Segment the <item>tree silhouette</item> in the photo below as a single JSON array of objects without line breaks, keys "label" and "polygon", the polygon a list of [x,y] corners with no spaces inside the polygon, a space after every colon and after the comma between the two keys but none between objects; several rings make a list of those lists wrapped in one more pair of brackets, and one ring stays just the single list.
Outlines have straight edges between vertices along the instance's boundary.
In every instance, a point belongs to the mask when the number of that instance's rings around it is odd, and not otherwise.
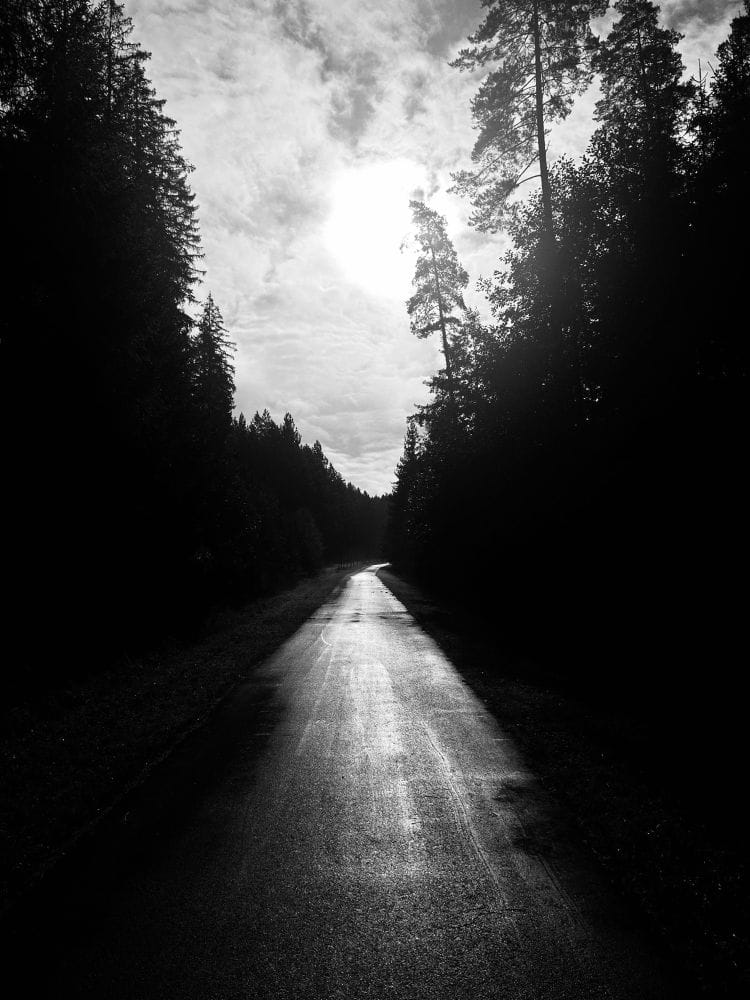
[{"label": "tree silhouette", "polygon": [[592,48],[591,19],[604,13],[608,4],[602,0],[546,0],[482,0],[487,13],[482,24],[469,39],[472,47],[461,50],[452,65],[463,70],[491,67],[472,103],[472,115],[479,134],[471,156],[477,166],[474,171],[461,171],[454,175],[456,190],[469,197],[475,212],[469,221],[481,231],[495,231],[503,222],[510,196],[524,180],[534,163],[538,163],[542,194],[544,230],[550,240],[554,234],[552,200],[547,151],[547,131],[551,123],[565,118],[571,111],[574,96],[588,87],[592,77],[589,57]]},{"label": "tree silhouette", "polygon": [[[548,190],[535,191],[506,218],[510,247],[494,275],[481,283],[494,317],[490,326],[467,313],[450,339],[451,375],[462,423],[461,445],[446,429],[445,379],[431,379],[432,400],[415,414],[420,433],[416,458],[412,425],[397,475],[389,532],[390,555],[429,583],[457,581],[458,596],[498,613],[521,647],[536,643],[540,654],[590,686],[607,685],[599,667],[606,657],[612,678],[628,676],[634,688],[648,683],[651,712],[664,710],[677,687],[693,712],[704,695],[677,665],[711,657],[713,645],[737,636],[741,613],[731,582],[736,552],[747,553],[746,487],[739,482],[739,458],[747,432],[748,339],[742,326],[746,257],[739,251],[748,220],[746,136],[750,115],[750,6],[733,20],[729,39],[720,46],[714,77],[695,103],[693,86],[683,78],[678,35],[661,24],[656,6],[646,0],[620,0],[608,38],[590,55],[602,79],[593,136],[583,158],[561,158],[547,168]],[[492,4],[475,55],[491,63],[496,30],[513,13],[533,12],[531,4]],[[539,264],[540,234],[554,233],[554,271]],[[500,221],[490,213],[503,193],[486,183],[486,228]],[[534,99],[524,92],[512,107],[534,111]],[[527,68],[532,82],[533,40],[527,34]],[[490,106],[490,77],[484,84],[482,115]],[[487,111],[487,146],[493,137]],[[725,710],[717,695],[717,718]]]},{"label": "tree silhouette", "polygon": [[[376,555],[385,507],[380,500],[349,491],[339,474],[315,460],[285,423],[234,421],[231,346],[218,307],[210,294],[196,323],[192,317],[200,254],[195,206],[177,129],[147,78],[148,55],[132,39],[132,25],[116,0],[10,0],[0,5],[0,180],[5,238],[13,250],[5,276],[13,291],[0,315],[0,400],[8,481],[7,570],[15,582],[12,621],[21,638],[45,604],[50,642],[75,644],[81,670],[194,623],[215,602],[266,591],[349,551]],[[40,642],[32,658],[39,678],[53,680],[60,661]],[[86,608],[86,629],[80,629],[80,608]]]},{"label": "tree silhouette", "polygon": [[418,508],[414,491],[418,483],[420,450],[419,434],[414,417],[408,419],[404,443],[403,452],[395,470],[395,482],[390,503],[388,525],[387,548],[390,554],[406,565],[411,566],[416,545],[413,536],[415,526],[412,516],[413,511]]},{"label": "tree silhouette", "polygon": [[677,136],[693,86],[682,82],[683,64],[677,46],[681,36],[676,32],[659,26],[657,6],[649,0],[618,0],[613,9],[619,16],[606,40],[599,45],[592,63],[600,79],[602,98],[597,102],[594,116],[599,125],[594,145],[606,144],[606,160],[622,172],[618,183],[626,183],[626,174],[633,185],[645,180],[658,190],[658,197],[668,197],[669,193],[661,188],[670,173],[674,173],[680,154]]},{"label": "tree silhouette", "polygon": [[419,201],[411,201],[412,218],[415,229],[415,238],[419,249],[413,281],[416,291],[408,301],[407,309],[411,322],[411,330],[417,337],[424,338],[437,331],[441,333],[443,353],[445,358],[449,398],[453,412],[457,412],[456,396],[447,326],[457,326],[461,320],[451,313],[457,307],[464,311],[463,290],[468,283],[468,275],[459,262],[455,249],[446,232],[446,221],[442,216]]},{"label": "tree silhouette", "polygon": [[[692,134],[698,136],[699,152],[694,158],[691,216],[692,228],[692,270],[686,274],[686,284],[702,290],[700,301],[693,303],[691,317],[700,371],[708,379],[745,379],[750,369],[750,342],[737,318],[745,313],[745,255],[741,250],[750,222],[750,210],[747,193],[750,182],[750,166],[745,148],[750,121],[750,6],[746,1],[743,13],[733,19],[729,36],[719,47],[707,99],[694,109]],[[736,392],[743,395],[738,383]]]},{"label": "tree silhouette", "polygon": [[219,434],[227,434],[231,421],[234,402],[234,369],[232,360],[234,345],[229,339],[220,310],[209,293],[198,321],[193,339],[193,356],[195,392],[207,425],[215,427]]}]

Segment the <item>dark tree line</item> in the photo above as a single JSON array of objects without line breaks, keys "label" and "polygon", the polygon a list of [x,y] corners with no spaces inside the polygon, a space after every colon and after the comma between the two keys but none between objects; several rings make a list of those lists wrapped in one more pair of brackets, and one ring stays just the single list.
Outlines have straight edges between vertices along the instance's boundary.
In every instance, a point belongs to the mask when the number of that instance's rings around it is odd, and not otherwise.
[{"label": "dark tree line", "polygon": [[211,295],[200,310],[194,298],[200,262],[196,210],[177,131],[146,76],[147,54],[131,40],[131,23],[116,0],[5,0],[0,7],[0,184],[6,264],[2,314],[2,384],[4,444],[4,576],[12,597],[6,607],[9,636],[19,640],[20,659],[52,674],[71,661],[101,660],[192,619],[212,602],[277,586],[332,560],[375,554],[384,504],[345,484],[319,448],[302,446],[290,415],[278,427],[266,413],[249,423],[233,418],[232,346]]},{"label": "dark tree line", "polygon": [[[694,708],[706,692],[691,672],[716,666],[724,684],[736,682],[732,641],[741,638],[743,575],[748,551],[745,470],[748,359],[745,238],[750,224],[747,143],[750,120],[750,9],[737,16],[708,73],[685,82],[676,33],[660,25],[657,6],[647,0],[618,0],[609,37],[597,41],[589,34],[587,14],[601,13],[602,4],[485,0],[486,19],[457,61],[459,67],[491,66],[472,107],[480,136],[474,156],[478,171],[457,176],[457,185],[473,198],[478,229],[506,226],[512,245],[494,276],[482,283],[494,317],[490,325],[468,310],[448,330],[449,366],[432,378],[432,400],[410,421],[394,492],[388,542],[392,559],[433,581],[441,579],[489,603],[507,640],[544,650],[557,668],[646,703],[684,696]],[[601,83],[594,133],[584,157],[543,166],[541,191],[522,200],[510,197],[519,180],[517,155],[538,162],[545,127],[536,130],[535,111],[562,119],[570,97],[594,72]],[[537,75],[541,104],[533,103],[536,27],[552,39]],[[732,698],[713,684],[714,710],[732,715]],[[422,207],[414,223],[424,233]]]}]

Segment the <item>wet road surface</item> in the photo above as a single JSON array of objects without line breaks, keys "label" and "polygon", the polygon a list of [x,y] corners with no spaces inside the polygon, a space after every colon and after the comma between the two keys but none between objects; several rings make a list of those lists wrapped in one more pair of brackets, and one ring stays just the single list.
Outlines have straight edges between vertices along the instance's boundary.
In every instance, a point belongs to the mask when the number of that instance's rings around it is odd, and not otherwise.
[{"label": "wet road surface", "polygon": [[62,873],[16,947],[28,987],[41,995],[110,998],[443,998],[664,998],[674,995],[657,961],[592,867],[572,846],[564,822],[495,720],[372,569],[356,574],[259,670],[203,732],[190,739]]}]

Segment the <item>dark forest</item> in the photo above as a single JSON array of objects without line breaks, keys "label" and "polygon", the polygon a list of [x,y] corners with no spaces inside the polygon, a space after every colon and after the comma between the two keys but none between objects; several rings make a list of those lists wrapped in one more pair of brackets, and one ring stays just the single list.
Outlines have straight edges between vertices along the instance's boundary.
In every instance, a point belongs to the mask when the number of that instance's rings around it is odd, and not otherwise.
[{"label": "dark forest", "polygon": [[[712,59],[685,67],[678,33],[652,0],[482,0],[478,25],[449,65],[478,84],[469,108],[476,144],[448,191],[466,206],[472,239],[504,241],[494,270],[473,288],[447,222],[420,187],[409,201],[416,270],[402,321],[440,349],[421,405],[414,404],[390,493],[375,497],[343,478],[317,442],[305,444],[292,414],[240,413],[242,338],[203,266],[198,209],[178,127],[149,79],[149,58],[118,0],[3,0],[0,4],[0,185],[6,258],[0,344],[3,444],[4,708],[0,733],[0,875],[2,934],[22,971],[57,997],[262,996],[348,997],[677,1000],[748,995],[748,880],[744,825],[748,420],[747,234],[750,229],[750,0],[744,1]],[[595,85],[593,132],[582,156],[553,156],[551,141]],[[336,68],[313,29],[303,40],[328,77]],[[284,45],[299,44],[314,15],[301,3],[297,37],[285,23]]]},{"label": "dark forest", "polygon": [[[78,666],[100,662],[184,627],[212,605],[269,591],[319,569],[324,562],[349,561],[378,552],[386,504],[343,481],[317,444],[304,446],[289,414],[277,425],[267,413],[233,417],[232,345],[212,296],[199,303],[200,253],[197,214],[175,122],[167,116],[146,75],[147,54],[131,40],[132,26],[118,3],[11,1],[0,12],[0,175],[5,239],[9,249],[2,337],[6,491],[6,572],[14,598],[8,620],[37,684],[42,670],[54,675],[62,664],[50,665],[49,649],[75,637]],[[43,602],[47,624],[41,636],[33,623]]]},{"label": "dark forest", "polygon": [[[732,797],[723,797],[741,750],[741,708],[736,699],[744,677],[735,652],[742,644],[745,596],[741,581],[748,552],[746,475],[748,343],[744,298],[747,263],[743,237],[750,224],[746,143],[750,121],[750,15],[736,17],[709,70],[686,82],[675,33],[659,25],[656,5],[645,0],[620,0],[609,37],[593,40],[587,19],[607,5],[580,3],[581,22],[548,23],[543,45],[552,64],[534,107],[534,65],[523,45],[525,27],[495,7],[455,63],[462,70],[505,57],[504,68],[489,73],[474,101],[476,171],[455,176],[456,186],[473,201],[473,223],[480,232],[506,227],[513,245],[484,287],[494,319],[489,326],[463,304],[467,279],[438,214],[414,202],[414,222],[422,250],[409,310],[417,337],[441,330],[446,367],[432,379],[432,400],[410,419],[394,491],[387,552],[396,564],[501,616],[507,641],[543,656],[560,673],[618,703],[629,702],[661,721],[667,743],[699,723],[721,739],[708,755],[690,739],[680,752],[707,784],[708,792],[731,808]],[[549,167],[534,152],[540,134],[570,110],[572,95],[596,73],[601,81],[595,132],[581,161],[562,158]],[[514,197],[528,159],[540,169],[540,191],[523,200]]]}]

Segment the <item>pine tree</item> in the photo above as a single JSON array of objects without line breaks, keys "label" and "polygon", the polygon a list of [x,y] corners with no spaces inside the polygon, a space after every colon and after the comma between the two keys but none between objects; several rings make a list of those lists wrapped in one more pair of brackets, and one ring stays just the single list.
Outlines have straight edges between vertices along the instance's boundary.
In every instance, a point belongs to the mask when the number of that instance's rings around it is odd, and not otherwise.
[{"label": "pine tree", "polygon": [[729,38],[719,46],[708,96],[702,94],[693,116],[693,132],[697,135],[698,155],[693,154],[694,174],[692,214],[692,272],[689,286],[701,289],[702,304],[691,312],[694,325],[699,374],[715,379],[746,378],[750,368],[750,342],[737,318],[745,312],[746,255],[743,249],[750,222],[750,208],[747,195],[750,184],[750,167],[746,150],[750,121],[750,3],[746,0],[744,11],[732,20]]},{"label": "pine tree", "polygon": [[737,126],[745,125],[750,115],[750,28],[750,0],[745,0],[744,11],[732,20],[729,38],[720,45],[718,51],[718,63],[712,87],[712,92],[718,110],[722,113],[733,117]]},{"label": "pine tree", "polygon": [[426,338],[433,332],[440,331],[445,359],[449,398],[455,415],[457,405],[448,333],[446,328],[460,324],[460,319],[451,313],[456,307],[464,311],[463,290],[468,283],[468,274],[460,264],[454,247],[446,232],[446,221],[442,216],[419,201],[410,201],[416,240],[419,249],[413,282],[416,290],[406,305],[411,322],[411,330],[417,337]]},{"label": "pine tree", "polygon": [[552,196],[549,173],[547,135],[550,124],[568,117],[575,95],[586,89],[592,78],[589,56],[592,48],[591,19],[605,12],[608,3],[602,0],[482,0],[487,12],[483,23],[469,39],[472,47],[462,50],[452,64],[463,71],[491,67],[472,103],[472,113],[479,135],[471,155],[477,169],[455,174],[456,189],[470,198],[475,211],[470,222],[481,231],[495,232],[502,224],[511,194],[527,179],[527,171],[538,162],[543,204],[543,224],[549,241],[554,235]]},{"label": "pine tree", "polygon": [[642,415],[677,405],[674,397],[695,373],[695,350],[690,337],[690,303],[684,292],[684,264],[677,249],[687,245],[689,208],[686,178],[688,163],[681,134],[694,86],[682,80],[683,67],[678,45],[681,35],[660,25],[658,7],[649,0],[618,0],[614,7],[618,17],[593,62],[600,75],[602,96],[595,109],[597,124],[585,166],[599,192],[594,216],[607,221],[601,238],[591,244],[599,247],[598,260],[593,262],[611,292],[608,299],[600,295],[599,333],[618,363],[610,369],[610,394],[616,393],[622,413],[642,405]]},{"label": "pine tree", "polygon": [[747,178],[750,171],[745,148],[750,117],[750,0],[745,0],[745,12],[732,20],[729,38],[719,46],[714,77],[711,84],[710,107],[706,114],[707,122],[708,143],[717,184],[726,189],[731,188],[738,208],[747,204],[747,198],[742,198],[741,193],[747,190]]},{"label": "pine tree", "polygon": [[[606,40],[600,43],[592,63],[600,78],[602,97],[596,104],[595,118],[600,125],[593,144],[602,148],[602,157],[625,173],[645,174],[654,186],[662,184],[670,171],[674,171],[680,153],[677,138],[678,129],[693,91],[693,84],[682,82],[683,66],[678,46],[681,36],[677,32],[659,26],[659,7],[650,0],[618,0],[613,7],[619,16]],[[660,197],[669,193],[660,189]]]}]

